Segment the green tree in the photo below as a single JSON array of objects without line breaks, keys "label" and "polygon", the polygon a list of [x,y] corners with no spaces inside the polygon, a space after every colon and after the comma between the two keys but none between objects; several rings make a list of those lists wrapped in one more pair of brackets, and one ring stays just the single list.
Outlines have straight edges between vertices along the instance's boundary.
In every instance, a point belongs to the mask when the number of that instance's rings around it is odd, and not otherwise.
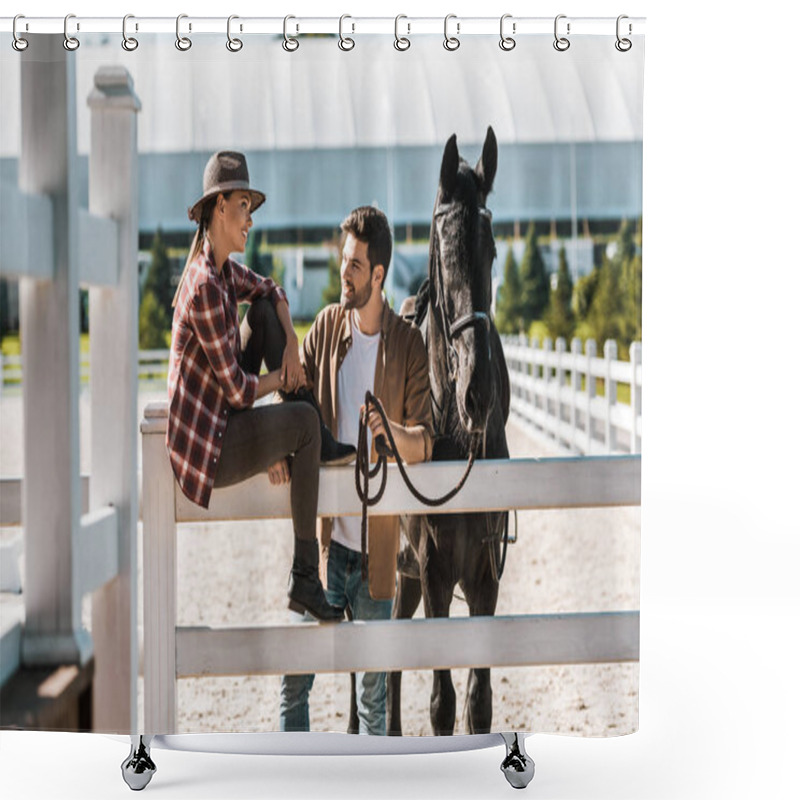
[{"label": "green tree", "polygon": [[537,241],[535,225],[532,221],[526,235],[524,252],[520,266],[521,294],[521,313],[526,329],[532,321],[542,319],[549,304],[550,286],[549,277]]},{"label": "green tree", "polygon": [[620,247],[622,251],[621,282],[622,304],[622,336],[625,344],[629,345],[632,341],[641,341],[642,337],[642,259],[641,255],[637,250],[633,229],[625,222],[620,232]]},{"label": "green tree", "polygon": [[259,249],[257,242],[257,235],[255,230],[251,230],[247,238],[244,256],[244,263],[253,271],[260,275],[264,275]]},{"label": "green tree", "polygon": [[569,341],[575,331],[576,325],[575,315],[572,306],[573,284],[568,267],[565,250],[563,245],[559,253],[559,265],[557,275],[557,283],[555,291],[551,293],[549,306],[545,315],[545,321],[552,338],[562,337]]},{"label": "green tree", "polygon": [[151,262],[144,287],[143,295],[149,291],[153,293],[167,316],[171,320],[172,313],[171,309],[174,290],[172,283],[172,272],[166,244],[160,226],[154,236],[151,248]]},{"label": "green tree", "polygon": [[328,263],[328,284],[323,291],[322,298],[322,307],[339,302],[341,295],[341,279],[338,259],[334,256],[330,256]]},{"label": "green tree", "polygon": [[594,267],[590,273],[579,278],[574,288],[573,299],[573,306],[576,316],[579,321],[586,321],[591,307],[592,301],[596,292],[600,273],[597,267]]},{"label": "green tree", "polygon": [[171,281],[171,268],[165,240],[159,227],[154,236],[151,251],[151,262],[141,297],[139,312],[139,344],[142,349],[157,349],[165,346],[172,321],[172,301],[174,290]]},{"label": "green tree", "polygon": [[165,347],[167,343],[166,332],[170,326],[166,314],[152,290],[145,289],[139,308],[139,349],[160,349]]},{"label": "green tree", "polygon": [[518,265],[511,246],[509,246],[505,260],[503,284],[499,287],[496,304],[495,320],[498,330],[502,333],[516,333],[523,329],[522,320],[521,283]]}]

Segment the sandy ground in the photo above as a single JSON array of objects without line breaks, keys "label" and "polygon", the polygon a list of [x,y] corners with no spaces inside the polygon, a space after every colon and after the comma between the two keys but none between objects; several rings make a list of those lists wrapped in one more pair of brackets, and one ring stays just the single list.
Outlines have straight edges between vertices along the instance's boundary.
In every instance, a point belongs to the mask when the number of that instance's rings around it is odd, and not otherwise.
[{"label": "sandy ground", "polygon": [[[519,614],[638,609],[639,605],[640,509],[520,512],[518,542],[510,545],[496,613]],[[285,593],[292,546],[290,521],[180,525],[178,536],[178,625],[256,625],[287,621]],[[492,673],[494,713],[493,728],[594,736],[629,734],[638,727],[638,664],[590,665],[494,669]],[[273,731],[278,729],[279,677],[247,677],[182,679],[178,688],[178,732],[242,731]],[[317,676],[311,700],[311,730],[346,731],[349,711],[349,676],[337,674]],[[0,401],[0,477],[19,476],[22,471],[22,412],[20,396],[6,395]],[[430,735],[429,707],[431,672],[409,670],[403,674],[403,725],[405,734]],[[554,454],[510,423],[508,432],[511,456]],[[88,392],[81,397],[81,471],[91,472]],[[456,733],[465,733],[463,708],[468,670],[453,670],[457,699]],[[467,616],[464,601],[453,601],[452,616]],[[165,397],[161,393],[140,395],[140,412],[148,401]],[[4,529],[3,538],[15,535],[11,529]]]}]

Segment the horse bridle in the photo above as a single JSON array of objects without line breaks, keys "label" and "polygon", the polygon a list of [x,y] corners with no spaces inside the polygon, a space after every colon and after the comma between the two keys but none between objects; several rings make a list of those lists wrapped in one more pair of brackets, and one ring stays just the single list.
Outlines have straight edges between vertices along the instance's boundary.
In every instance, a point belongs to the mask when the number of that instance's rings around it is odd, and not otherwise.
[{"label": "horse bridle", "polygon": [[[451,400],[452,391],[451,387],[457,383],[459,363],[454,341],[468,328],[484,325],[488,334],[490,333],[491,321],[489,314],[482,311],[476,311],[463,315],[450,324],[444,304],[444,288],[441,259],[437,247],[436,251],[435,266],[436,278],[433,290],[434,295],[432,304],[438,312],[439,321],[445,341],[445,349],[448,361],[448,384],[445,388],[444,398],[440,406],[432,395],[435,406],[439,406],[440,426],[441,431],[446,430]],[[491,345],[491,336],[488,340],[490,362],[492,358]],[[488,209],[480,208],[482,213],[492,214]],[[433,216],[440,216],[443,212],[436,210]]]},{"label": "horse bridle", "polygon": [[[436,270],[436,281],[434,303],[438,310],[448,356],[448,371],[451,382],[455,382],[457,378],[458,366],[458,358],[454,343],[457,338],[468,328],[484,325],[488,335],[491,324],[489,313],[482,311],[476,311],[463,315],[450,324],[448,320],[443,298],[443,278],[441,261],[437,247]],[[481,207],[479,213],[492,215],[488,209]],[[441,216],[444,212],[438,209],[434,212],[434,216]],[[491,361],[491,339],[489,339],[489,358]]]}]

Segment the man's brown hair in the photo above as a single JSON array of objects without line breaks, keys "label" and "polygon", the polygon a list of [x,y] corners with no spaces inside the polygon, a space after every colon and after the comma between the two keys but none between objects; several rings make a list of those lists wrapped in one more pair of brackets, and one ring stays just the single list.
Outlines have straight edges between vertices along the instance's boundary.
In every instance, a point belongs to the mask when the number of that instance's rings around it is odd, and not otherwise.
[{"label": "man's brown hair", "polygon": [[372,206],[363,206],[353,210],[340,226],[344,235],[351,233],[357,240],[367,243],[367,254],[370,264],[370,271],[380,263],[384,268],[383,280],[381,286],[383,288],[388,270],[392,252],[392,233],[386,215],[378,209]]}]

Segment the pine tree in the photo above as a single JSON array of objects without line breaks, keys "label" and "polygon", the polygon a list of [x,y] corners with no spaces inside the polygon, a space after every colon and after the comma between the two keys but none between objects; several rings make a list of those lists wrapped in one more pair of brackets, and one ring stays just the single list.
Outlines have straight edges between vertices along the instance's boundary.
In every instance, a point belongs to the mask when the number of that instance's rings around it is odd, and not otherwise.
[{"label": "pine tree", "polygon": [[159,227],[154,236],[151,251],[151,262],[140,301],[139,316],[139,344],[144,349],[157,349],[165,346],[172,321],[172,302],[174,291],[171,281],[171,269],[166,244],[163,239],[162,231]]},{"label": "pine tree", "polygon": [[572,306],[573,284],[568,267],[565,250],[563,245],[559,253],[559,264],[557,276],[557,285],[555,291],[551,293],[549,306],[545,316],[545,320],[550,333],[553,338],[563,337],[568,341],[572,336],[576,327],[575,315]]},{"label": "pine tree", "polygon": [[621,247],[623,256],[621,278],[623,324],[622,337],[626,346],[635,341],[641,341],[642,337],[642,261],[641,254],[637,252],[633,234],[626,222],[620,233]]},{"label": "pine tree", "polygon": [[169,327],[168,319],[153,290],[145,289],[139,308],[139,347],[144,350],[165,348],[166,343],[166,332]]},{"label": "pine tree", "polygon": [[144,288],[143,295],[148,291],[152,291],[160,305],[170,319],[172,315],[171,306],[174,293],[170,263],[166,244],[160,226],[155,233],[151,247],[151,262]]},{"label": "pine tree", "polygon": [[328,284],[323,291],[322,298],[322,307],[335,303],[339,303],[341,296],[341,279],[338,259],[334,256],[330,256],[328,263]]},{"label": "pine tree", "polygon": [[504,280],[498,290],[495,319],[498,330],[502,333],[516,333],[522,330],[521,297],[521,285],[519,269],[511,246],[508,246],[504,269]]},{"label": "pine tree", "polygon": [[536,238],[535,225],[533,221],[529,226],[526,236],[525,247],[520,267],[521,293],[521,310],[524,326],[527,329],[532,321],[542,319],[549,303],[550,288],[549,277]]}]

